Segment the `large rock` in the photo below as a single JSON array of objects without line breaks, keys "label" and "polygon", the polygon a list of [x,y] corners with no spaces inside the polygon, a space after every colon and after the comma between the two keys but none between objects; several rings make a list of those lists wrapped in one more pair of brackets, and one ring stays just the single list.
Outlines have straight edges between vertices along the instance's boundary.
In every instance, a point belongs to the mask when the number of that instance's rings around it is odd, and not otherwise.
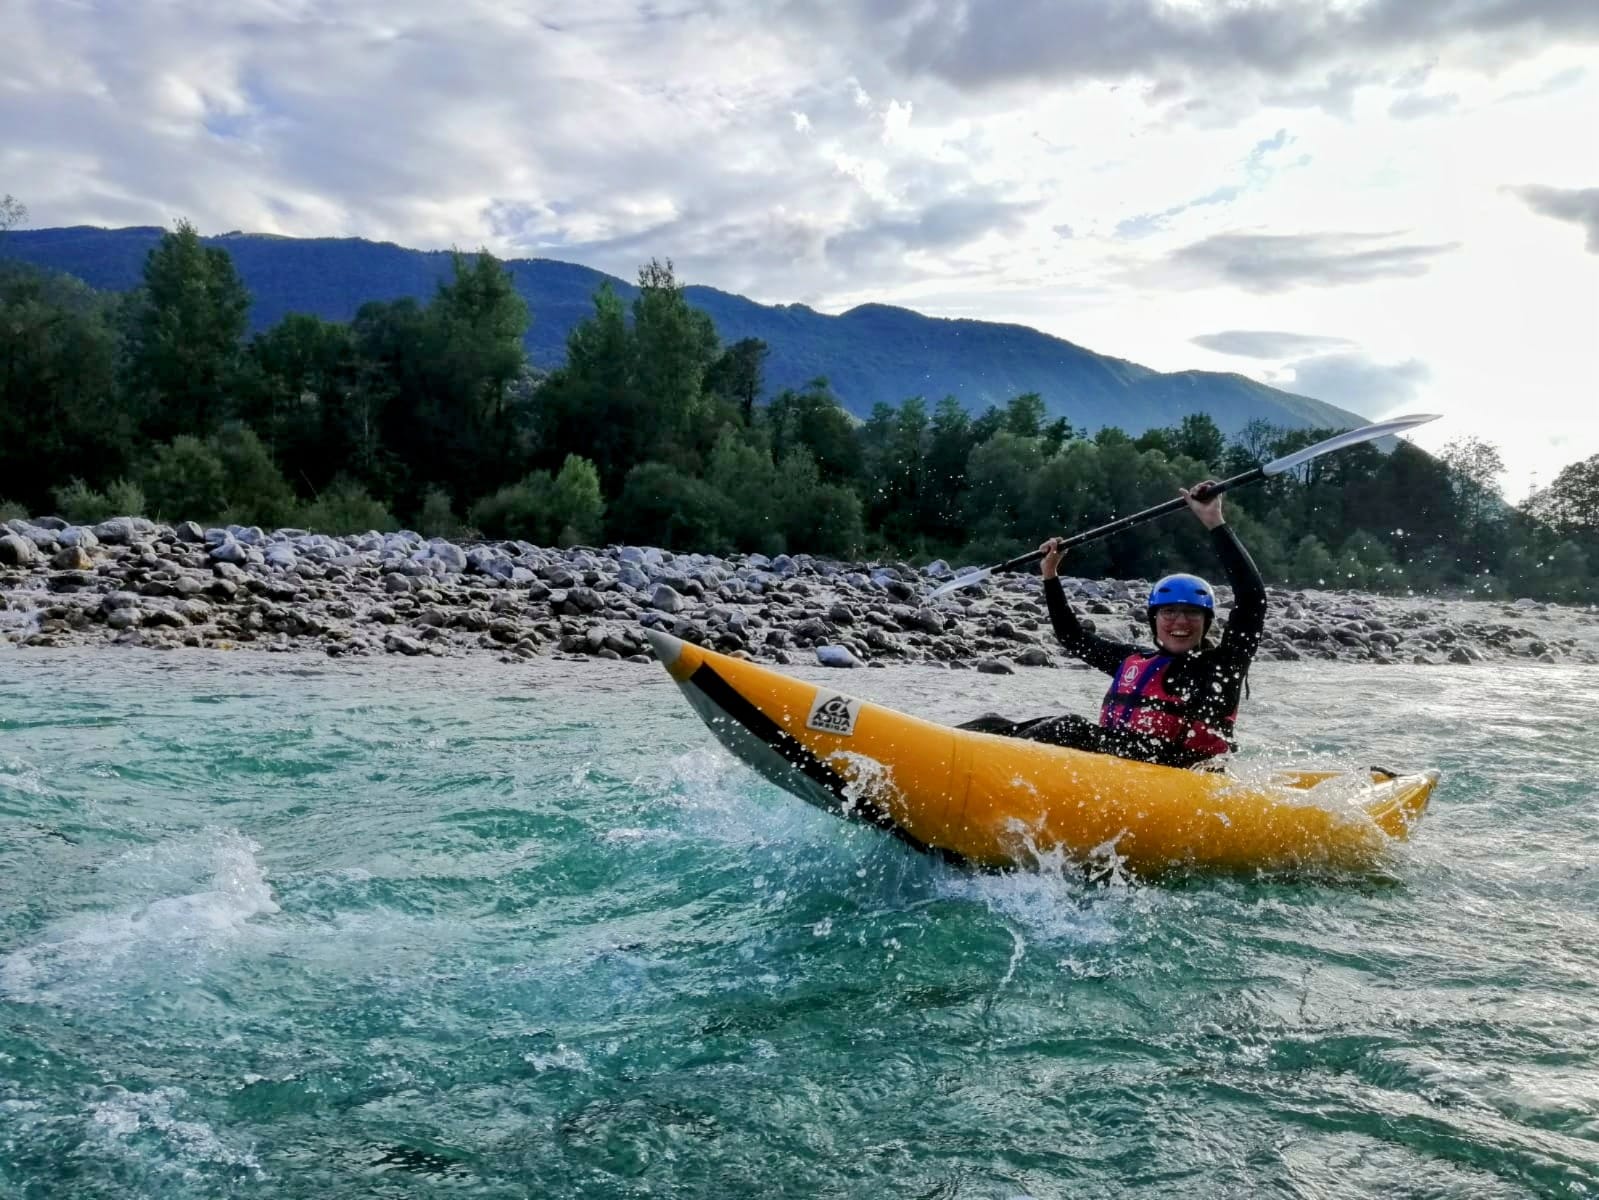
[{"label": "large rock", "polygon": [[111,545],[128,545],[133,541],[137,531],[133,519],[129,517],[116,517],[102,522],[94,527],[93,531],[99,541]]},{"label": "large rock", "polygon": [[686,606],[686,602],[683,596],[669,584],[662,583],[655,588],[650,600],[650,607],[663,612],[674,614],[680,613]]},{"label": "large rock", "polygon": [[838,645],[820,645],[815,648],[816,659],[821,665],[834,668],[857,668],[865,665],[848,647]]},{"label": "large rock", "polygon": [[229,537],[218,544],[213,546],[209,552],[209,556],[213,562],[222,563],[227,563],[238,566],[250,561],[248,548],[233,538]]},{"label": "large rock", "polygon": [[442,539],[436,539],[429,544],[431,559],[442,565],[447,572],[456,573],[464,572],[468,565],[467,553],[457,545]]},{"label": "large rock", "polygon": [[901,626],[908,629],[913,629],[932,634],[942,633],[947,625],[941,614],[930,608],[921,608],[908,611],[896,610],[894,616]]},{"label": "large rock", "polygon": [[32,541],[17,534],[8,534],[0,538],[0,564],[12,566],[31,566],[38,560],[39,556],[37,549]]}]

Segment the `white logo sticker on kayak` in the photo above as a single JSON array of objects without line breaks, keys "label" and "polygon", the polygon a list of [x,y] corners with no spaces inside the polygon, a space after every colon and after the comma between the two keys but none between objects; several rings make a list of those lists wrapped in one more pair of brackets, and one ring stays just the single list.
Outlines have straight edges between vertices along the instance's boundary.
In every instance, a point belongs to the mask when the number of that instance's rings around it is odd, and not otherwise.
[{"label": "white logo sticker on kayak", "polygon": [[843,736],[852,736],[860,712],[861,701],[841,695],[819,692],[814,699],[806,725],[811,730]]}]

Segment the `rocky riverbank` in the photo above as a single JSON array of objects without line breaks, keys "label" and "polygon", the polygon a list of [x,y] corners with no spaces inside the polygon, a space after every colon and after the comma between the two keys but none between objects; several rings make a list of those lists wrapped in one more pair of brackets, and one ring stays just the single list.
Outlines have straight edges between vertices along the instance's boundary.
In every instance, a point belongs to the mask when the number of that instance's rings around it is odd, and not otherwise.
[{"label": "rocky riverbank", "polygon": [[[637,547],[551,549],[513,542],[462,545],[403,532],[338,538],[292,530],[157,525],[139,518],[116,518],[89,528],[43,517],[0,524],[0,643],[37,647],[94,644],[324,652],[330,655],[490,655],[507,662],[540,655],[649,661],[645,627],[660,627],[691,641],[768,662],[854,667],[909,662],[1002,673],[1022,668],[1072,665],[1051,635],[1038,576],[1010,576],[930,602],[927,593],[951,573],[946,564],[842,563],[801,556],[708,556]],[[1511,660],[1599,664],[1599,616],[1593,608],[1274,589],[1261,659],[1440,664]],[[1145,581],[1066,579],[1074,605],[1108,637],[1143,640]]]}]

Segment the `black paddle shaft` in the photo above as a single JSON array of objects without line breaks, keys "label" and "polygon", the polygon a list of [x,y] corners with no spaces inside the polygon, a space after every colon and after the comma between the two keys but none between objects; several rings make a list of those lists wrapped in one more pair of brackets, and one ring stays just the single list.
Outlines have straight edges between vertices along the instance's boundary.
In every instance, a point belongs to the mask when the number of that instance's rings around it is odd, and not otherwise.
[{"label": "black paddle shaft", "polygon": [[[1060,539],[1059,548],[1064,550],[1099,540],[1185,507],[1187,502],[1181,496],[1086,531]],[[1233,488],[1255,482],[1267,476],[1263,467],[1257,467],[1191,493],[1202,502]],[[1035,550],[998,564],[993,570],[998,571],[1016,570],[1040,561],[1044,556],[1043,550]]]}]

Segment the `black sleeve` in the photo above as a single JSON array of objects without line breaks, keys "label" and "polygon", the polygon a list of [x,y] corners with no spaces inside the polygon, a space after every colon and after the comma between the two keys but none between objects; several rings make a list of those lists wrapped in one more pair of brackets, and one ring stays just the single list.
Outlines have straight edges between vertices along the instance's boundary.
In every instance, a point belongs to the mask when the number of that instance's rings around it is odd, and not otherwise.
[{"label": "black sleeve", "polygon": [[1224,523],[1212,531],[1213,545],[1223,565],[1233,592],[1233,605],[1220,644],[1214,654],[1238,671],[1240,678],[1252,659],[1262,639],[1267,603],[1264,581],[1252,559],[1231,528]]},{"label": "black sleeve", "polygon": [[1044,592],[1054,633],[1069,654],[1108,674],[1114,674],[1128,655],[1134,653],[1139,647],[1129,643],[1119,643],[1092,633],[1083,628],[1066,600],[1059,577],[1044,580]]}]

